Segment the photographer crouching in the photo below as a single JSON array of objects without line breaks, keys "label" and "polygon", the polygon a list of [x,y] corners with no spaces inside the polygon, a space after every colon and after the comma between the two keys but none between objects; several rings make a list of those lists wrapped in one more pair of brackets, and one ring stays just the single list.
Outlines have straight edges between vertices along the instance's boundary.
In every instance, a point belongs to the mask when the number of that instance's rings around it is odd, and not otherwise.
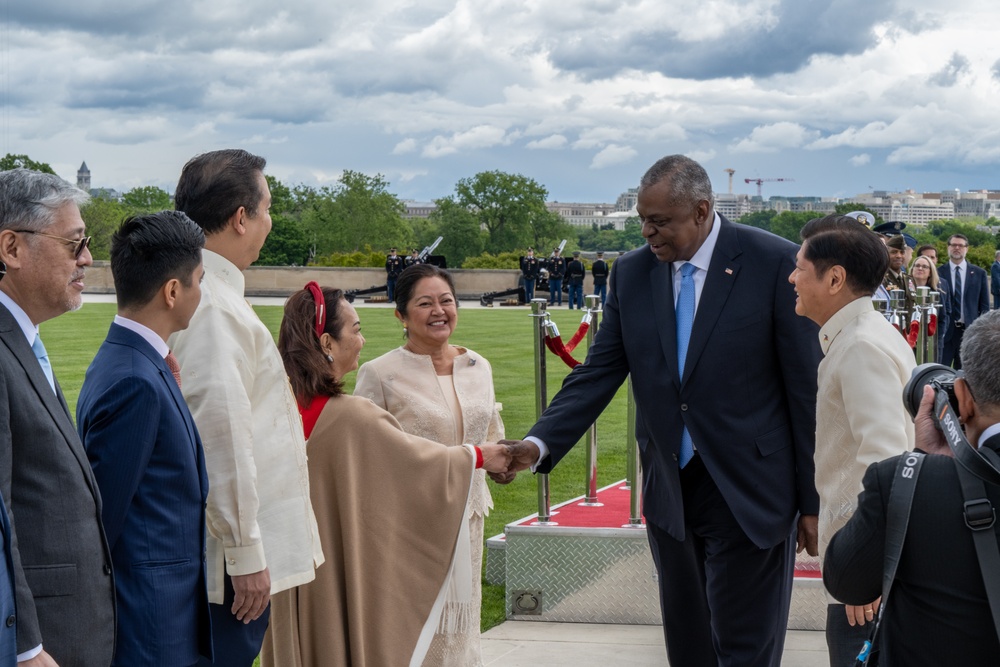
[{"label": "photographer crouching", "polygon": [[[918,367],[903,399],[910,408],[923,393],[914,423],[916,451],[940,456],[902,455],[871,465],[865,474],[858,509],[848,523],[832,538],[824,562],[824,583],[831,594],[847,604],[864,605],[883,595],[883,573],[886,569],[887,531],[898,540],[905,535],[898,557],[890,598],[885,600],[876,646],[881,650],[879,665],[935,665],[992,666],[1000,663],[1000,618],[994,619],[990,602],[1000,605],[997,567],[980,568],[981,559],[997,558],[998,527],[993,509],[1000,504],[1000,457],[1000,311],[989,311],[966,329],[961,348],[964,376],[944,367]],[[956,408],[968,442],[980,449],[975,453],[954,427],[950,444],[937,425],[941,419],[947,424],[953,416],[946,414],[948,403]],[[901,496],[906,487],[913,489],[907,524],[899,508],[907,506]]]}]

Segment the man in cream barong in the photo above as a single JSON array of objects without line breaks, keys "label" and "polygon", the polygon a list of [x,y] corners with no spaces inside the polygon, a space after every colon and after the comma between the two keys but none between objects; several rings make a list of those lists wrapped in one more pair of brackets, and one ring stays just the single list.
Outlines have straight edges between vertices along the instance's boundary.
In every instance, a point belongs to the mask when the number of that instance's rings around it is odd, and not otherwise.
[{"label": "man in cream barong", "polygon": [[311,581],[324,558],[311,505],[304,436],[300,417],[273,337],[244,298],[244,270],[256,260],[271,228],[269,190],[263,171],[265,160],[242,150],[221,150],[197,156],[185,164],[175,194],[175,205],[205,230],[203,298],[186,331],[173,335],[169,342],[181,365],[182,390],[203,440],[210,489],[206,514],[208,523],[208,583],[216,661],[199,664],[250,667],[259,653],[268,621],[270,595]]},{"label": "man in cream barong", "polygon": [[[914,356],[904,337],[872,307],[871,296],[881,282],[890,261],[887,250],[879,237],[850,217],[833,215],[809,221],[802,230],[803,243],[796,257],[796,267],[789,279],[797,292],[796,312],[820,325],[820,345],[825,356],[819,365],[816,410],[816,487],[820,497],[819,552],[822,557],[834,533],[845,525],[857,507],[857,497],[862,488],[862,478],[869,465],[907,451],[913,442],[913,426],[902,404],[902,390],[915,366]],[[858,606],[840,604],[829,598],[826,633],[831,667],[852,665],[870,630],[866,624],[874,619],[878,603]]]}]

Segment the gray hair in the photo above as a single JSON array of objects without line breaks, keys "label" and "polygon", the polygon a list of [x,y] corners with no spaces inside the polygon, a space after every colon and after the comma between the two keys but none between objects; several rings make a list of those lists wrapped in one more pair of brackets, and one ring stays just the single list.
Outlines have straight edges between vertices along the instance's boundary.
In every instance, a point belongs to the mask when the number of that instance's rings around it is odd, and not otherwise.
[{"label": "gray hair", "polygon": [[995,253],[995,258],[996,260],[1000,260],[1000,250],[997,250]]},{"label": "gray hair", "polygon": [[42,231],[53,223],[56,212],[66,204],[71,203],[81,206],[89,200],[89,195],[55,175],[19,168],[0,172],[0,231],[8,229],[35,231]]},{"label": "gray hair", "polygon": [[1000,348],[1000,310],[991,310],[976,319],[965,331],[960,351],[965,377],[977,402],[984,405],[1000,406]]},{"label": "gray hair", "polygon": [[708,201],[710,205],[714,210],[714,196],[711,182],[705,169],[697,162],[683,155],[672,155],[660,159],[653,166],[649,168],[640,181],[639,190],[655,185],[666,178],[669,182],[673,199],[672,204],[695,204],[702,200]]}]

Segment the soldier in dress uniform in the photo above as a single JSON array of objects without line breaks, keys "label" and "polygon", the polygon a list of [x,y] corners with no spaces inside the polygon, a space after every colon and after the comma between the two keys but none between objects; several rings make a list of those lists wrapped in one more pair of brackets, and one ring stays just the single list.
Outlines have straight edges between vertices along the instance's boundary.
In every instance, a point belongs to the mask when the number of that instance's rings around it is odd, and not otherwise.
[{"label": "soldier in dress uniform", "polygon": [[405,268],[403,258],[397,255],[397,248],[392,247],[389,254],[386,259],[385,267],[387,275],[387,295],[390,302],[394,302],[396,280]]},{"label": "soldier in dress uniform", "polygon": [[583,294],[583,283],[585,275],[585,269],[580,257],[580,251],[574,251],[572,260],[567,264],[566,273],[566,279],[568,287],[569,304],[568,305],[569,309],[573,309],[575,304],[578,309],[583,309],[584,305]]},{"label": "soldier in dress uniform", "polygon": [[594,282],[594,293],[601,299],[601,304],[605,304],[607,289],[607,281],[609,273],[609,269],[607,264],[603,258],[603,251],[597,251],[595,260],[592,266],[592,274]]},{"label": "soldier in dress uniform", "polygon": [[906,242],[901,233],[889,237],[886,243],[890,257],[889,267],[882,284],[890,292],[895,289],[903,290],[905,297],[905,315],[902,320],[904,325],[901,332],[905,335],[909,333],[909,324],[915,310],[915,302],[916,288],[912,278],[903,270],[905,259]]},{"label": "soldier in dress uniform", "polygon": [[548,261],[549,303],[551,305],[562,305],[562,283],[566,268],[566,261],[561,255],[560,249],[556,247]]},{"label": "soldier in dress uniform", "polygon": [[420,258],[418,250],[414,248],[411,251],[410,255],[405,261],[405,266],[407,267],[415,265],[424,263],[422,259]]},{"label": "soldier in dress uniform", "polygon": [[520,259],[520,266],[525,294],[526,303],[530,303],[534,296],[534,290],[535,284],[540,268],[538,260],[534,256],[533,248],[529,247],[526,252],[526,255]]}]

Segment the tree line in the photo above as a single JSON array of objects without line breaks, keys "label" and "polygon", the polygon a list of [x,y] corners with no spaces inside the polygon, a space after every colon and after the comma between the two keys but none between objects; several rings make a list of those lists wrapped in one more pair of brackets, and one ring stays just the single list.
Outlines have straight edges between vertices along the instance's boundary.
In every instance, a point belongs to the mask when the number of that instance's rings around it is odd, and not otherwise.
[{"label": "tree line", "polygon": [[[531,245],[542,257],[563,239],[567,240],[564,256],[574,250],[623,252],[645,245],[638,218],[628,218],[624,230],[615,230],[612,224],[576,228],[546,208],[547,189],[530,177],[493,170],[458,180],[451,195],[434,200],[436,208],[429,218],[406,218],[406,204],[392,193],[385,177],[348,170],[331,186],[286,185],[271,175],[266,177],[272,195],[272,229],[256,264],[274,266],[383,266],[388,248],[397,246],[404,255],[408,249],[428,247],[439,235],[444,239],[434,252],[445,257],[449,266],[472,268],[518,268],[517,258]],[[92,239],[91,250],[96,260],[109,258],[111,234],[127,216],[174,208],[170,194],[156,186],[140,186],[114,198],[99,194],[80,210]],[[970,243],[968,261],[986,268],[991,266],[1000,238],[977,227],[1000,224],[993,218],[987,221],[972,219],[935,221],[920,229],[907,229],[919,242],[936,245],[940,259],[946,257],[947,238],[954,233],[966,234]],[[806,222],[819,215],[815,212],[778,212],[771,210],[744,215],[739,221],[799,243],[799,232]],[[0,160],[0,171],[20,167],[54,173],[49,165],[22,155],[7,155]],[[865,209],[853,203],[837,204],[836,214]]]}]

